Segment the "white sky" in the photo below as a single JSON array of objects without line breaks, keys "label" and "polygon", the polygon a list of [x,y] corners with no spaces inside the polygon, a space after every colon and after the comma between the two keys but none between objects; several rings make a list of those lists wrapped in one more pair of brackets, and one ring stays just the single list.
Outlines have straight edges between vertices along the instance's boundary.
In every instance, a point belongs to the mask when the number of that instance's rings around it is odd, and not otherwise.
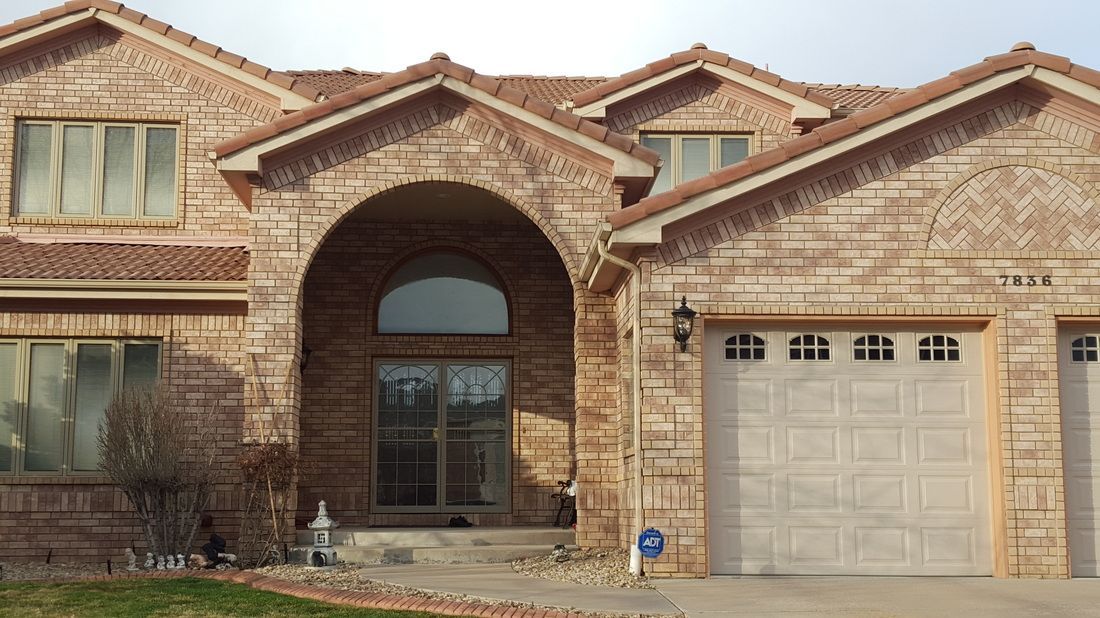
[{"label": "white sky", "polygon": [[[1100,69],[1100,49],[1096,32],[1100,19],[1100,2],[1085,0],[725,0],[592,0],[577,2],[514,0],[131,0],[125,4],[215,44],[276,69],[343,68],[392,71],[427,59],[435,51],[446,51],[454,61],[486,74],[618,75],[701,41],[711,48],[771,70],[791,80],[912,86],[931,80],[1005,50],[1017,41],[1030,40],[1041,50],[1068,56],[1077,63]],[[0,24],[61,4],[64,0],[0,0]]]}]

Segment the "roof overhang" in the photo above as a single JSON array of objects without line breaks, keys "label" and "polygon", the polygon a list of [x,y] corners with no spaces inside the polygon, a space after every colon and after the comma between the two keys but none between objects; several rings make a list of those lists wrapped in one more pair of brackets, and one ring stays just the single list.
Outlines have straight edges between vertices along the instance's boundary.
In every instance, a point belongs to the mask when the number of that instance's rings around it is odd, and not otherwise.
[{"label": "roof overhang", "polygon": [[115,280],[39,279],[13,279],[0,279],[0,299],[56,299],[121,300],[219,301],[232,302],[247,302],[248,283],[244,281],[171,281]]},{"label": "roof overhang", "polygon": [[682,77],[699,72],[710,74],[722,80],[738,84],[790,106],[792,123],[803,122],[819,122],[831,117],[833,111],[830,107],[793,93],[722,65],[698,59],[636,83],[590,103],[575,107],[572,112],[588,119],[601,119],[606,117],[608,108],[638,96]]},{"label": "roof overhang", "polygon": [[[195,37],[181,35],[174,38],[151,28],[91,4],[85,8],[63,12],[64,7],[57,7],[58,16],[18,29],[14,32],[0,38],[0,57],[28,48],[64,34],[97,24],[103,24],[118,31],[148,42],[201,67],[235,81],[245,87],[260,92],[278,102],[283,111],[294,111],[312,104],[316,101],[261,77],[256,73],[271,74],[270,70],[240,58],[239,67],[211,56],[181,42]],[[130,12],[144,22],[155,22],[148,17],[135,12]],[[158,28],[162,26],[165,32],[179,33],[165,24],[156,23]],[[242,68],[247,64],[256,70],[251,72]],[[42,16],[51,15],[53,11],[44,11]],[[215,54],[223,53],[218,47]],[[13,25],[18,26],[23,19]]]},{"label": "roof overhang", "polygon": [[[346,107],[319,115],[298,126],[282,131],[278,130],[279,121],[272,123],[271,136],[219,157],[216,151],[208,154],[239,197],[247,206],[251,206],[251,184],[265,173],[264,162],[314,139],[334,133],[343,128],[394,108],[415,98],[434,92],[447,92],[500,114],[508,116],[564,142],[592,153],[606,162],[608,170],[617,182],[625,184],[636,200],[646,193],[658,170],[657,166],[620,148],[530,110],[449,75],[438,73],[391,89]],[[310,108],[301,112],[309,117]],[[327,102],[314,106],[323,109]]]}]

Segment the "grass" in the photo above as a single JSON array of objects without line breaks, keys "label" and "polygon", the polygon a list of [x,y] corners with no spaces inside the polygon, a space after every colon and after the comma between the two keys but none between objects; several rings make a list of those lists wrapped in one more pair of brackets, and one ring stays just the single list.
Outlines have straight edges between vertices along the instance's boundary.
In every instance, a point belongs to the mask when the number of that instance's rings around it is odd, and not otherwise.
[{"label": "grass", "polygon": [[16,582],[0,584],[0,615],[26,617],[64,616],[95,617],[139,617],[152,616],[175,617],[264,617],[321,615],[337,618],[425,618],[434,614],[364,609],[324,603],[256,590],[240,584],[192,578],[136,580],[66,583],[61,584]]}]

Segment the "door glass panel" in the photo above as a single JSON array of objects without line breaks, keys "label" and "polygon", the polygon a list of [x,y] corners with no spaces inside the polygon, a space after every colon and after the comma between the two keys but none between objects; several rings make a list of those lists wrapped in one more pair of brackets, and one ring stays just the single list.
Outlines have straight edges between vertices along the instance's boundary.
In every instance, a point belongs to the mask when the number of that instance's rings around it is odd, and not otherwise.
[{"label": "door glass panel", "polygon": [[500,364],[454,364],[447,367],[446,417],[446,480],[445,501],[447,506],[490,506],[506,504],[508,489],[506,465],[507,455],[507,411],[506,367]]},{"label": "door glass panel", "polygon": [[0,347],[0,471],[8,472],[12,470],[13,462],[13,441],[18,419],[17,374],[18,360],[17,355],[18,347],[16,343],[2,343]]},{"label": "door glass panel", "polygon": [[60,471],[62,451],[62,418],[65,400],[64,384],[65,348],[63,344],[43,344],[31,344],[25,462],[24,466],[27,471]]},{"label": "door glass panel", "polygon": [[710,138],[684,138],[681,143],[682,151],[682,183],[707,175],[710,171],[710,156],[711,142]]},{"label": "door glass panel", "polygon": [[73,469],[79,471],[93,471],[99,469],[99,457],[96,443],[99,425],[104,417],[105,410],[110,401],[112,393],[111,374],[112,344],[79,344],[77,348],[76,369],[75,422],[73,453]]},{"label": "door glass panel", "polygon": [[378,392],[376,445],[375,496],[376,505],[383,507],[436,507],[438,503],[438,420],[439,400],[438,367],[434,365],[383,364],[378,367]]}]

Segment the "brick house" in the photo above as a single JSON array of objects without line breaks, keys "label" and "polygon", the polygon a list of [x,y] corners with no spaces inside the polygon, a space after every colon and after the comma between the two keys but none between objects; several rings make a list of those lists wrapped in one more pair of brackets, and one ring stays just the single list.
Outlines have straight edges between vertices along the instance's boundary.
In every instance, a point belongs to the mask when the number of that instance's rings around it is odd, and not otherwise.
[{"label": "brick house", "polygon": [[[647,569],[670,577],[736,573],[1084,577],[1100,570],[1100,435],[1095,428],[1100,396],[1100,193],[1100,73],[1023,44],[915,89],[794,83],[699,45],[613,79],[480,75],[440,54],[397,73],[271,70],[108,0],[78,0],[0,28],[0,400],[0,556],[98,559],[140,538],[124,497],[97,472],[94,431],[107,399],[123,387],[160,381],[183,406],[218,409],[219,460],[226,470],[212,509],[217,530],[230,536],[241,508],[232,463],[241,443],[272,435],[297,444],[305,463],[295,503],[305,519],[322,497],[344,525],[434,526],[459,513],[481,526],[536,526],[552,521],[555,480],[574,477],[580,484],[578,543],[622,547],[645,525],[664,531],[668,550]],[[683,297],[698,314],[686,342],[675,341],[671,313]]]}]

